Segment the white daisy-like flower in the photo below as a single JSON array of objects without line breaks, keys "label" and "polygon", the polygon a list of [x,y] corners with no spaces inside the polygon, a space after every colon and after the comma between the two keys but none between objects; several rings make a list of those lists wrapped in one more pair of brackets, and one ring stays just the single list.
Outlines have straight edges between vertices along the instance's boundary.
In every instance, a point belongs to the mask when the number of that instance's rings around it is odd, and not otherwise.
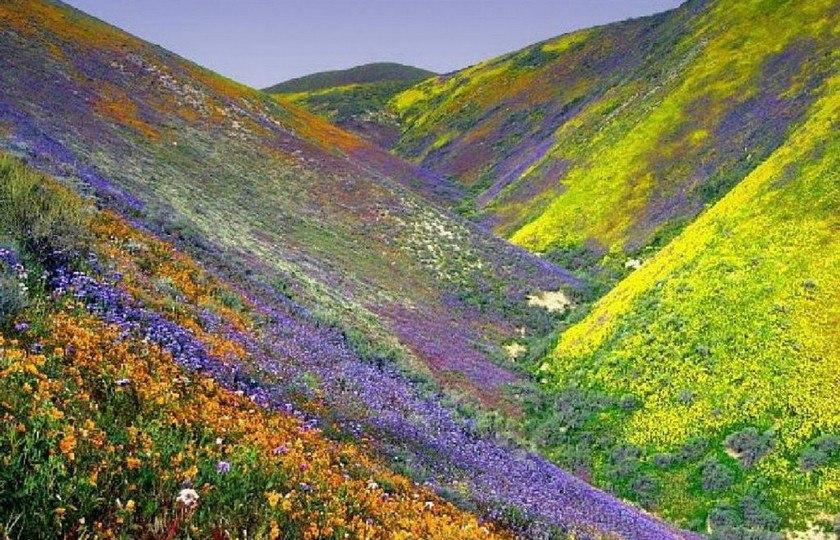
[{"label": "white daisy-like flower", "polygon": [[192,489],[187,488],[181,490],[176,500],[186,508],[193,508],[198,505],[199,496],[197,492]]}]

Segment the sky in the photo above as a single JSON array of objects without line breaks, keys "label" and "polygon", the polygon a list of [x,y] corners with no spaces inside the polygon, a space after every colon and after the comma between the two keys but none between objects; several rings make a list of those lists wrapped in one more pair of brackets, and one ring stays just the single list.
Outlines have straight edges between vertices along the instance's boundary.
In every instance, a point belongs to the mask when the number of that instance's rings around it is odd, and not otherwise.
[{"label": "sky", "polygon": [[413,65],[441,73],[452,71],[572,30],[676,8],[683,0],[154,0],[69,0],[70,4],[135,35],[240,82],[259,88],[318,71],[346,68],[370,62],[391,61]]}]

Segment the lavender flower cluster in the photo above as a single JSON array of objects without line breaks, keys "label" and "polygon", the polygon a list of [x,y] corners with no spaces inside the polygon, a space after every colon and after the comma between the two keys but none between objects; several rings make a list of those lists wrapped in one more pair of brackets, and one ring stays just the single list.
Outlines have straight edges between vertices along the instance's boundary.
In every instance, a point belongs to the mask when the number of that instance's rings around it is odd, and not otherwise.
[{"label": "lavender flower cluster", "polygon": [[[59,269],[52,282],[58,294],[71,294],[93,313],[120,327],[125,335],[138,336],[167,350],[185,368],[210,376],[235,391],[245,392],[258,404],[305,417],[291,405],[302,386],[296,384],[303,377],[315,381],[331,414],[330,423],[355,436],[364,434],[374,439],[377,449],[387,456],[425,474],[427,486],[442,492],[466,485],[466,497],[487,519],[498,520],[518,513],[522,535],[531,538],[553,538],[561,531],[573,530],[581,538],[612,534],[643,540],[687,538],[686,534],[676,530],[569,475],[539,456],[479,433],[472,421],[458,416],[390,365],[378,366],[361,359],[351,351],[342,335],[305,316],[302,309],[287,301],[270,304],[251,299],[264,320],[259,335],[235,331],[214,313],[204,311],[205,327],[239,343],[248,351],[249,360],[232,367],[212,357],[191,332],[141,305],[118,287],[118,275],[105,282],[81,273]],[[307,426],[314,427],[318,419],[309,418]]]}]

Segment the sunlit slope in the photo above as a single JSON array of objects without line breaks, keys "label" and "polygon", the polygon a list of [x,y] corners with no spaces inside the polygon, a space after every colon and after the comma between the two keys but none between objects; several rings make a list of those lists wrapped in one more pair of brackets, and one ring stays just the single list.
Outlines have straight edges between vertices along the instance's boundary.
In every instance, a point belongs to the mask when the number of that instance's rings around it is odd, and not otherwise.
[{"label": "sunlit slope", "polygon": [[35,0],[0,3],[0,146],[73,184],[151,230],[160,231],[209,262],[223,265],[281,295],[293,296],[328,323],[340,326],[381,359],[401,355],[418,371],[452,389],[470,394],[486,404],[499,404],[505,384],[520,378],[501,346],[513,341],[547,332],[557,315],[529,305],[526,296],[570,285],[563,271],[499,240],[428,202],[449,197],[448,183],[296,107],[281,104],[265,94],[237,84],[59,3]]},{"label": "sunlit slope", "polygon": [[[560,408],[542,417],[542,431],[563,461],[581,452],[581,440],[600,432],[599,444],[584,449],[596,480],[656,507],[666,516],[698,528],[708,516],[722,533],[729,525],[770,529],[807,528],[807,522],[831,523],[840,513],[840,263],[840,79],[837,74],[817,91],[820,97],[808,111],[808,120],[790,134],[789,139],[721,200],[640,269],[633,273],[595,305],[589,316],[565,332],[541,368],[546,383],[565,393],[572,389],[609,398],[594,402],[595,413],[581,424],[569,425]],[[760,527],[751,522],[747,506],[750,499],[769,513]],[[621,460],[626,458],[624,477],[614,476]]]},{"label": "sunlit slope", "polygon": [[474,197],[461,208],[475,212],[516,243],[536,251],[633,252],[652,244],[659,247],[710,203],[715,202],[783,143],[790,130],[801,124],[821,82],[838,67],[828,54],[839,46],[837,29],[840,17],[835,1],[692,1],[664,14],[577,32],[449,75],[428,80],[398,95],[390,104],[401,114],[405,131],[395,150],[454,178],[470,189]]}]

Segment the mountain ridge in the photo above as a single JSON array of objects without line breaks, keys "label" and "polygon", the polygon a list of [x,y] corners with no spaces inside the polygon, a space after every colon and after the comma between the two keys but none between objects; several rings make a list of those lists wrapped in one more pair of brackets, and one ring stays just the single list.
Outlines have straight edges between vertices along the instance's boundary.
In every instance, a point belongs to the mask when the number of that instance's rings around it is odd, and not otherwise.
[{"label": "mountain ridge", "polygon": [[393,62],[375,62],[344,69],[318,72],[290,79],[263,89],[265,92],[274,94],[311,92],[341,86],[389,82],[406,83],[414,83],[429,77],[436,75],[433,71]]}]

